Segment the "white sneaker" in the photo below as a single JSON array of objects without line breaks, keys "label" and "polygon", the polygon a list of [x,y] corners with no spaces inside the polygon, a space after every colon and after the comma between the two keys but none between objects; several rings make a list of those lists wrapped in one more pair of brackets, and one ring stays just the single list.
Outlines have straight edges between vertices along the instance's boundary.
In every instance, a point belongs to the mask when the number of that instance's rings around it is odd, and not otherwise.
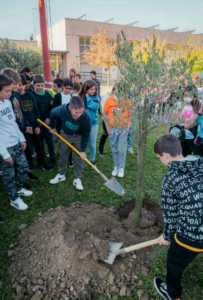
[{"label": "white sneaker", "polygon": [[130,148],[129,146],[128,151],[130,154],[134,154],[133,148],[131,146]]},{"label": "white sneaker", "polygon": [[28,205],[24,203],[24,202],[20,197],[18,198],[14,201],[11,201],[10,205],[11,203],[11,207],[12,206],[17,209],[20,210],[26,210],[28,207]]},{"label": "white sneaker", "polygon": [[114,167],[114,169],[112,173],[112,176],[116,176],[118,173],[118,168],[116,167]]},{"label": "white sneaker", "polygon": [[124,169],[122,168],[118,170],[118,175],[117,176],[121,178],[125,177],[124,176]]},{"label": "white sneaker", "polygon": [[76,189],[81,190],[83,190],[83,188],[81,180],[78,178],[76,179],[74,179],[73,184],[76,188]]},{"label": "white sneaker", "polygon": [[63,175],[57,174],[53,179],[48,182],[51,184],[56,184],[60,182],[67,180],[66,179],[65,175]]},{"label": "white sneaker", "polygon": [[34,193],[33,192],[28,190],[24,188],[21,189],[21,190],[16,193],[20,196],[30,196]]},{"label": "white sneaker", "polygon": [[47,157],[50,157],[49,153],[48,152]]}]

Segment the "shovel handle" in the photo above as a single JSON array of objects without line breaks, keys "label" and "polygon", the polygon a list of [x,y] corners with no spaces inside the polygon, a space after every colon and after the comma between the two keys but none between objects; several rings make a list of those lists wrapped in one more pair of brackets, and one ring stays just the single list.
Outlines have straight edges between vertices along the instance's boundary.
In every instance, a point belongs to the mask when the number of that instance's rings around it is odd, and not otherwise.
[{"label": "shovel handle", "polygon": [[160,243],[159,242],[157,239],[153,239],[155,240],[152,240],[141,243],[128,247],[124,248],[126,254],[127,253],[132,252],[132,251],[136,250],[150,246]]},{"label": "shovel handle", "polygon": [[[55,135],[59,138],[71,148],[72,148],[73,152],[74,151],[81,157],[82,155],[77,149],[66,140],[60,135],[56,132],[55,131]],[[86,158],[84,160],[98,173],[102,173],[96,168],[98,167],[96,167]],[[50,127],[42,121],[39,119],[36,120],[43,125],[45,127],[50,130]]]}]

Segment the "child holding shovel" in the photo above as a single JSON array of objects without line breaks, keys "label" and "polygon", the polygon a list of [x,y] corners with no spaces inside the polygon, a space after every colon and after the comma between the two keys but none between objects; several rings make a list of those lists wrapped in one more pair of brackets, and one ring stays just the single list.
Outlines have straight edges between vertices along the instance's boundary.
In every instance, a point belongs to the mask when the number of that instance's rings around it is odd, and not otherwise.
[{"label": "child holding shovel", "polygon": [[[169,169],[164,178],[162,184],[162,206],[164,221],[164,228],[163,235],[158,239],[160,245],[170,245],[167,257],[167,268],[166,285],[158,276],[154,280],[154,284],[157,291],[163,299],[170,300],[180,300],[182,290],[181,285],[182,272],[188,265],[199,253],[203,252],[203,191],[203,158],[196,156],[189,156],[183,158],[181,144],[177,137],[170,134],[166,134],[160,138],[155,144],[154,151],[163,164],[167,166]],[[202,107],[198,113],[203,113]]]}]

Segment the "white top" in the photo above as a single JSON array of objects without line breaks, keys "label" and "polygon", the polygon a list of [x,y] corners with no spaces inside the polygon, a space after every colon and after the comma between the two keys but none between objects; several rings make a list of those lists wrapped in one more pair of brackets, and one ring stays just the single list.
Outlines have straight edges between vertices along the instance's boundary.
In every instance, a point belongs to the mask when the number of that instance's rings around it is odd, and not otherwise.
[{"label": "white top", "polygon": [[66,95],[62,93],[61,92],[62,102],[62,106],[64,104],[68,105],[66,104],[69,104],[71,97],[71,95],[70,94]]},{"label": "white top", "polygon": [[9,100],[4,100],[4,102],[0,101],[0,154],[3,158],[4,160],[11,156],[7,150],[7,148],[14,146],[19,142],[25,141],[25,137],[24,136],[21,132],[16,122],[15,114],[14,114],[11,103]]},{"label": "white top", "polygon": [[106,94],[101,97],[101,101],[102,111],[103,111],[104,106],[107,99],[108,98],[109,98],[111,93],[109,92],[106,93]]}]

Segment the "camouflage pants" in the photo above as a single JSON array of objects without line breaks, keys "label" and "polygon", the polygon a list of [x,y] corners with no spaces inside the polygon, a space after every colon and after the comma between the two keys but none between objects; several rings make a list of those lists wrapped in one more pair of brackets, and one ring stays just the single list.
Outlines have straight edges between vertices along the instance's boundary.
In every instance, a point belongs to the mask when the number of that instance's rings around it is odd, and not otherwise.
[{"label": "camouflage pants", "polygon": [[[21,147],[20,143],[18,143],[18,144],[12,147],[7,148],[7,150],[12,157],[13,161],[13,163],[12,164],[8,163],[3,160],[2,161],[3,179],[6,191],[9,196],[10,200],[12,201],[16,200],[19,196],[18,196],[17,192],[22,189],[25,182],[26,181],[29,170],[28,164],[24,153]],[[17,172],[17,176],[15,176],[16,174],[16,170]]]}]

